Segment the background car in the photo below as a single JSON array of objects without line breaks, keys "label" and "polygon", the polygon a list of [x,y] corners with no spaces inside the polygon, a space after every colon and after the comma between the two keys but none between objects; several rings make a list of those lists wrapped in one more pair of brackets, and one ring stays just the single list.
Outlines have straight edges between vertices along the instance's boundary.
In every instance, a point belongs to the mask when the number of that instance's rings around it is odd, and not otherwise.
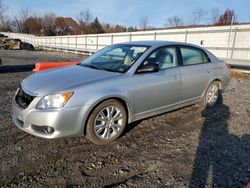
[{"label": "background car", "polygon": [[31,134],[45,138],[58,138],[79,136],[85,134],[94,144],[107,144],[117,139],[121,134],[125,128],[126,124],[145,118],[197,103],[204,107],[214,107],[218,103],[221,93],[228,85],[230,78],[229,71],[225,63],[218,60],[215,56],[205,49],[191,44],[183,43],[160,41],[142,41],[117,44],[109,46],[99,51],[78,65],[39,72],[28,77],[21,83],[21,87],[17,91],[13,103],[13,119],[16,125],[21,129]]}]

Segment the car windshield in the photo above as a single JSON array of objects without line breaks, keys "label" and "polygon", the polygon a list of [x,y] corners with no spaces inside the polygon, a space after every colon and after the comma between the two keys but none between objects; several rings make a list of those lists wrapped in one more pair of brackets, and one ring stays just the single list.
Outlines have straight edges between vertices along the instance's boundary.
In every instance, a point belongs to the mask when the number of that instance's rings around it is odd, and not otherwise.
[{"label": "car windshield", "polygon": [[104,48],[88,58],[86,60],[82,61],[80,65],[83,66],[92,68],[96,69],[123,73],[127,71],[133,64],[149,47],[147,46],[131,45],[123,44],[119,44],[117,45],[112,45]]}]

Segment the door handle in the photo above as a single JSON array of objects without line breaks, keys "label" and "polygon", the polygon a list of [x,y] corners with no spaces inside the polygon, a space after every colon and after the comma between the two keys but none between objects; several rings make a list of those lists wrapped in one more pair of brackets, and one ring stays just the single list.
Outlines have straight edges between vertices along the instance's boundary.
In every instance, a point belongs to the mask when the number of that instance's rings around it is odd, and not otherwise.
[{"label": "door handle", "polygon": [[205,72],[209,73],[213,71],[211,69],[206,69],[208,70]]},{"label": "door handle", "polygon": [[176,74],[175,76],[174,74],[174,79],[178,79],[182,78],[181,74]]}]

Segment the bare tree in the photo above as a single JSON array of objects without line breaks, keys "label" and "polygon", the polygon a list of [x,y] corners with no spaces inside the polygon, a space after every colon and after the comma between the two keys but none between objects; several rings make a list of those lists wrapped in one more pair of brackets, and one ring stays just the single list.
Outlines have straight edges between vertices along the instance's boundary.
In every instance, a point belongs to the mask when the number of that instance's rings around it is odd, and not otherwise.
[{"label": "bare tree", "polygon": [[182,26],[183,24],[183,23],[182,19],[177,16],[171,16],[173,17],[169,17],[167,20],[167,23],[165,25],[167,28],[168,26],[175,27]]},{"label": "bare tree", "polygon": [[5,16],[4,17],[0,17],[0,31],[8,32],[12,31],[11,24],[11,19],[9,17]]},{"label": "bare tree", "polygon": [[211,9],[210,12],[210,20],[211,24],[215,24],[218,20],[220,15],[221,15],[221,12],[219,8],[213,8],[215,9]]},{"label": "bare tree", "polygon": [[193,19],[192,24],[197,25],[201,24],[201,22],[205,20],[208,13],[207,12],[207,11],[201,8],[199,8],[193,11]]},{"label": "bare tree", "polygon": [[86,10],[81,11],[79,16],[78,18],[79,24],[83,23],[87,25],[87,26],[90,25],[90,24],[93,20],[93,16],[90,10],[88,9],[84,9]]},{"label": "bare tree", "polygon": [[56,30],[56,16],[55,14],[51,12],[52,13],[46,13],[42,18],[42,31],[41,33],[46,36],[51,36],[56,35],[55,28]]},{"label": "bare tree", "polygon": [[4,17],[4,13],[6,12],[7,8],[2,2],[2,0],[0,0],[0,18]]},{"label": "bare tree", "polygon": [[47,13],[44,15],[42,19],[43,25],[52,25],[50,26],[55,25],[56,15],[52,12],[48,12],[50,13]]},{"label": "bare tree", "polygon": [[29,12],[26,8],[26,10],[22,10],[19,14],[14,16],[13,19],[12,24],[14,28],[15,31],[18,32],[22,33],[26,33],[25,23],[24,25],[26,18],[27,20],[29,16]]},{"label": "bare tree", "polygon": [[2,1],[3,0],[0,0],[0,30],[3,31],[11,31],[11,22],[9,17],[5,15],[6,9],[7,11],[7,6],[4,5]]},{"label": "bare tree", "polygon": [[86,34],[90,32],[89,29],[90,25],[93,21],[93,16],[90,10],[88,9],[84,9],[86,10],[81,11],[79,16],[78,17],[78,21],[82,34]]},{"label": "bare tree", "polygon": [[149,29],[150,28],[149,24],[148,19],[147,17],[143,17],[143,19],[142,17],[139,23],[140,28],[144,31]]}]

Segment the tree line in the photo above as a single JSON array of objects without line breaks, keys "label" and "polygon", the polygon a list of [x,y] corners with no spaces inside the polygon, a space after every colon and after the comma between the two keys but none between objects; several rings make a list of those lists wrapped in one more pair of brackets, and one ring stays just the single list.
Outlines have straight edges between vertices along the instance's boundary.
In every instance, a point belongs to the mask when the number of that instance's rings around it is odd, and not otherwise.
[{"label": "tree line", "polygon": [[75,21],[72,17],[63,17],[57,16],[52,12],[46,13],[42,16],[38,16],[34,14],[30,14],[30,10],[24,10],[20,11],[17,15],[15,15],[11,18],[6,15],[7,8],[2,2],[2,0],[0,0],[0,31],[14,32],[32,34],[40,36],[70,35],[83,34],[111,33],[122,32],[130,32],[137,31],[137,27],[128,27],[118,24],[100,23],[99,19],[98,17],[94,17],[90,10],[86,9],[80,12]]},{"label": "tree line", "polygon": [[[201,8],[198,8],[193,11],[191,20],[189,24],[190,26],[205,25],[213,25],[217,26],[234,24],[238,24],[237,18],[233,9],[227,9],[223,12],[219,9],[218,8],[212,9],[209,11],[206,10]],[[185,26],[185,25],[182,18],[178,16],[173,16],[168,18],[166,23],[165,26],[166,27],[178,27]]]},{"label": "tree line", "polygon": [[[39,36],[71,35],[82,34],[93,34],[106,33],[127,32],[131,32],[141,30],[146,30],[157,29],[150,25],[147,17],[144,17],[139,20],[139,28],[135,27],[128,27],[118,24],[115,25],[107,23],[100,23],[99,18],[94,16],[88,8],[80,12],[75,21],[72,17],[60,17],[56,16],[53,12],[38,16],[34,14],[30,14],[28,10],[23,10],[16,15],[11,18],[6,15],[7,8],[2,2],[2,0],[0,0],[0,31],[6,31],[22,33],[33,34]],[[223,13],[218,9],[212,9],[209,11],[202,9],[197,9],[193,11],[191,23],[185,24],[182,18],[178,16],[173,16],[166,19],[166,23],[164,28],[176,28],[186,26],[209,25],[229,25],[232,23],[238,23],[234,10],[227,9]]]}]

